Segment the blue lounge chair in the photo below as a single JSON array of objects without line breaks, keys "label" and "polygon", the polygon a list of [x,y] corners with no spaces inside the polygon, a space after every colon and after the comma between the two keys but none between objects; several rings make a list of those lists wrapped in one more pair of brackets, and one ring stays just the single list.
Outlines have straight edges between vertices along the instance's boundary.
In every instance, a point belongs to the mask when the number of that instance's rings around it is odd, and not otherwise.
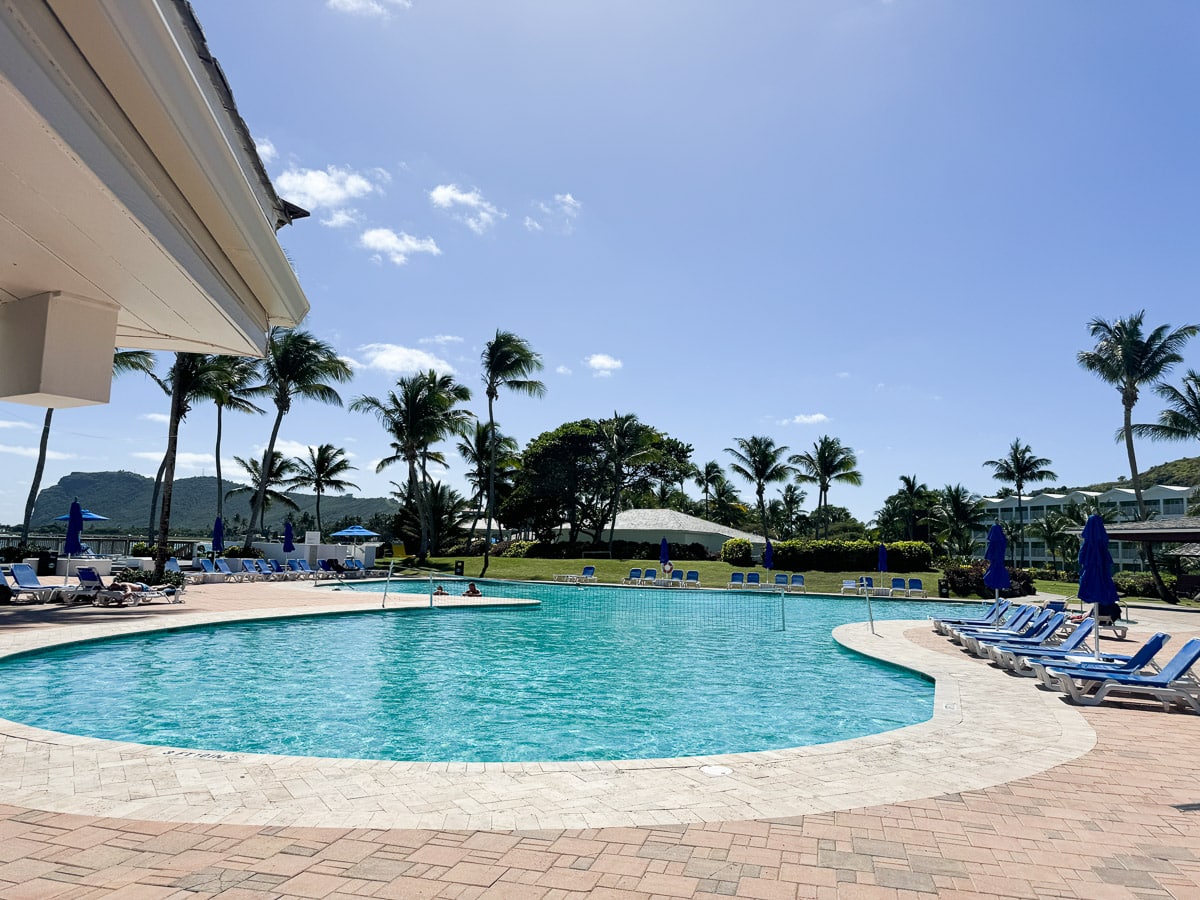
[{"label": "blue lounge chair", "polygon": [[249,558],[243,558],[241,561],[246,580],[254,582],[261,581],[264,577],[258,568],[256,560]]},{"label": "blue lounge chair", "polygon": [[951,627],[964,626],[980,626],[996,624],[1010,607],[1010,601],[998,599],[991,604],[981,616],[961,618],[939,617],[933,619],[934,630],[942,634],[947,634]]},{"label": "blue lounge chair", "polygon": [[1009,617],[1001,622],[988,626],[953,626],[948,629],[948,633],[952,640],[961,643],[961,637],[976,632],[987,634],[1005,634],[1009,637],[1020,637],[1019,631],[1025,627],[1034,617],[1037,613],[1037,608],[1029,605],[1009,609]]},{"label": "blue lounge chair", "polygon": [[735,572],[731,574],[729,583],[727,585],[727,589],[740,588],[745,586],[745,574],[741,572]]},{"label": "blue lounge chair", "polygon": [[858,592],[864,594],[874,591],[874,587],[873,577],[869,576],[860,576],[858,583]]},{"label": "blue lounge chair", "polygon": [[1091,674],[1106,676],[1110,674],[1136,674],[1153,665],[1153,660],[1171,638],[1167,633],[1157,632],[1131,656],[1119,655],[1104,655],[1099,659],[1080,653],[1059,659],[1030,659],[1030,667],[1042,685],[1055,690],[1066,690],[1061,683],[1063,677],[1067,676],[1081,678]]},{"label": "blue lounge chair", "polygon": [[36,573],[32,567],[23,563],[13,563],[10,568],[11,574],[15,583],[14,594],[22,594],[29,595],[36,602],[49,602],[54,599],[59,587],[41,584]]},{"label": "blue lounge chair", "polygon": [[922,580],[918,578],[913,578],[908,580],[906,591],[906,596],[911,597],[918,595],[923,598],[927,597],[927,593],[923,586]]},{"label": "blue lounge chair", "polygon": [[700,578],[698,570],[687,570],[683,583],[683,587],[700,587]]},{"label": "blue lounge chair", "polygon": [[745,583],[745,587],[749,588],[751,587],[758,588],[762,585],[759,574],[758,572],[750,572],[746,574]]},{"label": "blue lounge chair", "polygon": [[805,580],[805,576],[802,574],[792,574],[787,590],[790,592],[806,593]]},{"label": "blue lounge chair", "polygon": [[644,574],[639,584],[644,585],[654,585],[657,580],[657,570],[652,568],[646,568]]},{"label": "blue lounge chair", "polygon": [[669,582],[669,586],[674,587],[682,587],[684,574],[683,570],[676,569],[672,571]]},{"label": "blue lounge chair", "polygon": [[891,579],[891,590],[893,595],[899,594],[903,594],[907,595],[907,590],[904,578],[896,577]]},{"label": "blue lounge chair", "polygon": [[632,585],[640,584],[642,580],[642,568],[631,568],[627,577],[622,582],[623,584]]},{"label": "blue lounge chair", "polygon": [[578,577],[578,581],[582,583],[593,583],[597,582],[596,570],[594,565],[587,565],[589,566],[584,566],[580,576]]},{"label": "blue lounge chair", "polygon": [[788,574],[777,573],[774,578],[774,587],[779,589],[782,591],[786,591],[788,587]]},{"label": "blue lounge chair", "polygon": [[298,580],[311,580],[313,576],[302,568],[299,560],[295,559],[288,559],[286,562],[288,570],[293,573]]},{"label": "blue lounge chair", "polygon": [[90,566],[80,566],[76,573],[79,583],[76,587],[61,589],[60,596],[68,606],[73,603],[93,603],[98,592],[105,589],[102,579],[97,570]]},{"label": "blue lounge chair", "polygon": [[337,575],[321,560],[317,560],[317,568],[313,569],[307,560],[300,560],[299,562],[303,570],[311,574],[314,580],[326,580]]},{"label": "blue lounge chair", "polygon": [[[81,585],[87,580],[91,602],[95,606],[106,607],[112,605],[123,607],[127,603],[135,607],[144,603],[148,603],[155,599],[163,599],[169,603],[184,603],[183,588],[165,587],[152,589],[142,582],[140,589],[126,593],[124,589],[114,589],[111,582],[105,587],[102,579],[93,567],[81,567],[80,572]],[[88,569],[88,575],[83,575],[84,569]]]},{"label": "blue lounge chair", "polygon": [[169,557],[164,565],[164,571],[169,571],[180,575],[184,577],[187,584],[198,584],[204,581],[203,573],[199,572],[185,572],[181,567],[176,557]]},{"label": "blue lounge chair", "polygon": [[844,595],[848,593],[857,594],[859,589],[858,584],[855,580],[846,579],[842,581],[841,588],[841,594]]},{"label": "blue lounge chair", "polygon": [[355,576],[360,578],[365,577],[368,573],[367,569],[362,560],[355,558],[349,558],[346,562],[347,570]]},{"label": "blue lounge chair", "polygon": [[989,655],[988,645],[1002,643],[1008,646],[1026,646],[1032,651],[1043,646],[1054,646],[1051,642],[1066,619],[1066,614],[1044,611],[1049,615],[1041,615],[1034,621],[1038,623],[1020,637],[1008,639],[992,638],[986,635],[975,634],[964,637],[963,646],[974,655],[982,657]]},{"label": "blue lounge chair", "polygon": [[1060,680],[1071,702],[1091,706],[1098,705],[1111,693],[1151,696],[1160,701],[1167,710],[1173,702],[1178,702],[1200,714],[1200,689],[1194,680],[1185,682],[1184,678],[1200,658],[1200,638],[1193,638],[1184,644],[1176,655],[1158,673],[1151,675],[1123,674],[1109,674],[1094,670],[1087,674],[1066,675]]},{"label": "blue lounge chair", "polygon": [[224,575],[227,581],[240,582],[247,580],[247,576],[242,572],[236,572],[231,569],[227,560],[223,558],[217,558],[214,563],[218,573]]},{"label": "blue lounge chair", "polygon": [[1056,647],[1039,647],[1034,651],[1023,645],[1012,646],[1001,643],[990,645],[989,654],[997,665],[1020,675],[1034,675],[1029,663],[1031,659],[1042,660],[1063,660],[1072,655],[1080,655],[1089,651],[1086,641],[1094,629],[1094,619],[1088,618],[1078,624],[1064,640]]},{"label": "blue lounge chair", "polygon": [[271,570],[275,575],[277,580],[294,580],[299,577],[297,573],[285,568],[279,560],[271,559],[267,561]]},{"label": "blue lounge chair", "polygon": [[207,576],[214,576],[218,573],[212,561],[206,558],[200,560],[200,563],[204,580],[210,580]]}]

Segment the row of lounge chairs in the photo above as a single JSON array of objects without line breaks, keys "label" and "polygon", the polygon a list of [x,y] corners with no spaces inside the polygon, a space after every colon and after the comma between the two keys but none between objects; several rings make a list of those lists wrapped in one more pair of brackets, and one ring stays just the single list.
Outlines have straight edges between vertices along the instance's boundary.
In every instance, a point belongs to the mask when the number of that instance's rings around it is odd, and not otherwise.
[{"label": "row of lounge chairs", "polygon": [[875,586],[873,576],[863,576],[856,580],[851,579],[843,580],[840,591],[842,595],[850,594],[889,597],[919,597],[924,598],[928,596],[921,579],[917,578],[910,579],[906,582],[903,577],[893,577],[889,588],[883,585]]},{"label": "row of lounge chairs", "polygon": [[[262,581],[323,580],[348,577],[360,578],[367,575],[366,566],[358,559],[347,559],[340,571],[333,561],[321,559],[314,570],[305,559],[287,559],[286,566],[278,560],[247,558],[240,559],[240,568],[231,567],[227,559],[218,557],[214,560],[200,559],[201,573],[184,573],[193,583],[206,581],[206,576],[223,576],[223,580],[237,582]],[[177,562],[174,570],[179,571]]]},{"label": "row of lounge chairs", "polygon": [[622,584],[629,585],[687,588],[700,588],[699,571],[689,569],[686,573],[682,570],[674,570],[664,577],[659,577],[657,569],[651,568],[643,569],[637,568],[632,568],[627,577],[622,580]]},{"label": "row of lounge chairs", "polygon": [[747,573],[733,572],[726,589],[764,589],[802,593],[806,593],[805,580],[804,575],[779,573],[775,574],[773,583],[763,581],[758,572],[751,572]]},{"label": "row of lounge chairs", "polygon": [[1104,653],[1098,658],[1086,642],[1100,626],[1089,616],[1074,624],[1068,621],[1064,603],[1040,609],[1032,606],[1013,607],[1008,600],[997,600],[977,618],[934,619],[934,629],[962,645],[965,650],[1017,675],[1037,677],[1039,688],[1061,692],[1073,703],[1096,706],[1111,695],[1147,697],[1160,701],[1166,710],[1176,703],[1200,714],[1200,681],[1191,671],[1200,659],[1200,638],[1189,639],[1167,663],[1159,667],[1155,658],[1171,637],[1158,631],[1132,655]]}]

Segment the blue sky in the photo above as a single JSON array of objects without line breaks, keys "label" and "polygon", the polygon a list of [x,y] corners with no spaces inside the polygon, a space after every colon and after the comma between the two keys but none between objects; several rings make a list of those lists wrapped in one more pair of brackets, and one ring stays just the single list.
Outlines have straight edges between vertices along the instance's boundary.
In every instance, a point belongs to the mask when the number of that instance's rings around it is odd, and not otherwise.
[{"label": "blue sky", "polygon": [[[830,433],[857,451],[864,486],[834,488],[829,499],[867,520],[908,473],[935,487],[959,481],[984,494],[998,487],[981,465],[1020,435],[1073,486],[1123,474],[1119,395],[1077,367],[1075,353],[1089,345],[1086,321],[1146,309],[1148,324],[1200,322],[1200,127],[1195,88],[1200,82],[1200,6],[1186,2],[851,0],[752,3],[393,0],[195,0],[196,11],[281,195],[314,213],[279,233],[313,306],[306,325],[355,362],[356,380],[342,395],[382,394],[401,376],[433,365],[477,390],[473,410],[485,416],[477,358],[497,327],[522,334],[545,359],[543,400],[503,395],[496,408],[501,428],[523,443],[567,420],[631,412],[726,466],[733,438],[765,433],[798,452]],[[114,383],[112,406],[56,413],[44,485],[73,470],[129,469],[153,476],[164,445],[167,398],[136,375]],[[282,450],[330,441],[352,453],[363,495],[384,494],[402,471],[373,472],[388,443],[373,418],[303,403],[283,422]],[[0,403],[0,521],[19,522],[34,463],[41,410]],[[212,408],[197,407],[182,428],[180,476],[212,473]],[[223,457],[262,454],[271,419],[227,415]],[[1142,466],[1200,452],[1200,446],[1140,444]],[[1145,393],[1134,418],[1153,421],[1158,398]],[[464,490],[461,464],[451,449],[448,482]],[[1184,364],[1200,369],[1200,339]]]}]

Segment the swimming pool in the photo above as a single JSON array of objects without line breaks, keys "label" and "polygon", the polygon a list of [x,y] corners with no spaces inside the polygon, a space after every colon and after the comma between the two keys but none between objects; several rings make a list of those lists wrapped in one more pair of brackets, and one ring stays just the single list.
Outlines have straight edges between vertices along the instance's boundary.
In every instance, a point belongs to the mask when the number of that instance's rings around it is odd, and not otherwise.
[{"label": "swimming pool", "polygon": [[[655,758],[766,750],[840,740],[914,724],[932,715],[932,683],[916,674],[870,660],[836,646],[829,633],[837,624],[866,618],[863,600],[721,592],[550,586],[487,582],[485,594],[540,598],[538,609],[384,610],[186,628],[61,647],[0,662],[0,716],[36,727],[115,740],[226,751],[423,761],[529,761]],[[932,602],[876,601],[876,618],[919,618],[940,607]]]}]

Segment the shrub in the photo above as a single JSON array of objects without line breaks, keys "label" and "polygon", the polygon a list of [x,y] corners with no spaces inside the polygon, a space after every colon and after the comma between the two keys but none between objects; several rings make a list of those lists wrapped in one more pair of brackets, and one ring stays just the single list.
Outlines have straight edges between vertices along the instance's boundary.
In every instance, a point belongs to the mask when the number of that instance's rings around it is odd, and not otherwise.
[{"label": "shrub", "polygon": [[[1157,597],[1157,590],[1150,572],[1122,572],[1114,575],[1114,581],[1118,591],[1121,595],[1139,597]],[[1162,573],[1163,580],[1170,594],[1174,597],[1177,578],[1171,574]]]},{"label": "shrub", "polygon": [[241,545],[237,545],[228,548],[224,551],[223,556],[230,559],[251,558],[264,558],[263,552],[257,548],[252,547],[248,549],[244,549]]},{"label": "shrub", "polygon": [[142,557],[153,557],[155,553],[155,546],[143,542],[139,542],[132,545],[129,551],[129,556]]},{"label": "shrub", "polygon": [[745,539],[730,539],[723,544],[721,558],[725,563],[736,566],[752,566],[752,550],[751,543]]},{"label": "shrub", "polygon": [[537,542],[525,540],[516,540],[509,542],[507,547],[497,554],[506,558],[525,558],[529,555],[529,551],[537,545]]},{"label": "shrub", "polygon": [[[147,583],[153,573],[139,568],[127,567],[112,575],[111,580],[136,583]],[[157,583],[178,588],[186,584],[186,576],[179,572],[165,571]]]},{"label": "shrub", "polygon": [[[976,596],[983,598],[992,598],[995,593],[994,589],[987,587],[983,580],[989,564],[982,560],[973,560],[969,562],[945,566],[944,575],[951,593],[959,597]],[[1029,570],[1015,569],[1008,569],[1011,583],[1011,588],[1000,591],[1001,597],[1010,598],[1032,595],[1036,592],[1033,583],[1033,575]]]}]

